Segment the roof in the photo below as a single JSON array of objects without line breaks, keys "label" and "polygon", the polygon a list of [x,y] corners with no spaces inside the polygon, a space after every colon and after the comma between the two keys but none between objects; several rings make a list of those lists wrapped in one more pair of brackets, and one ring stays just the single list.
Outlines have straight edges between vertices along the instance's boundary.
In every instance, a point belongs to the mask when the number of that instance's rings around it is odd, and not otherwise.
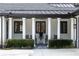
[{"label": "roof", "polygon": [[78,5],[77,8],[74,3],[0,3],[0,14],[3,13],[8,13],[21,14],[65,14],[72,13],[78,9]]}]

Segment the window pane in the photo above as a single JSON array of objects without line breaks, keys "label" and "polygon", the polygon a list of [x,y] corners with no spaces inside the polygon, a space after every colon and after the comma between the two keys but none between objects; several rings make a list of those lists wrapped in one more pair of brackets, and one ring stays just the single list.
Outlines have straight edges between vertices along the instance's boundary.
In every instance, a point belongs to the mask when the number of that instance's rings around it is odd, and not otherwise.
[{"label": "window pane", "polygon": [[22,33],[22,21],[14,21],[14,32],[17,33]]},{"label": "window pane", "polygon": [[63,33],[67,33],[67,21],[61,21],[60,24],[60,32]]},{"label": "window pane", "polygon": [[37,21],[36,24],[36,33],[40,33],[41,32],[45,33],[46,31],[46,25],[45,21]]},{"label": "window pane", "polygon": [[40,22],[36,22],[36,33],[39,33],[40,31]]}]

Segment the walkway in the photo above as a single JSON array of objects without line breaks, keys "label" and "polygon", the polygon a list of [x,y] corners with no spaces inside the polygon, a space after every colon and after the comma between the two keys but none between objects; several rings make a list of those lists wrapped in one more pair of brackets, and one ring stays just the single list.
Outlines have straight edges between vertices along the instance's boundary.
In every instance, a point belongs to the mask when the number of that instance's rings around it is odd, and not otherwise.
[{"label": "walkway", "polygon": [[13,50],[0,50],[0,56],[79,56],[79,49],[24,49],[20,50],[16,49],[11,49]]}]

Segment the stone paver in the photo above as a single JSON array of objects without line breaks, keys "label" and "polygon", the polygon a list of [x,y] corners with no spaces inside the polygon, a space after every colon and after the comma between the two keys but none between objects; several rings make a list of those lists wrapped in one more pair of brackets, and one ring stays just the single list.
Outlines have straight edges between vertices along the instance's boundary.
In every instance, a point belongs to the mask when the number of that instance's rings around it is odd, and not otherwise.
[{"label": "stone paver", "polygon": [[79,56],[79,49],[21,49],[23,50],[19,49],[20,50],[16,49],[11,49],[13,50],[0,50],[0,56]]}]

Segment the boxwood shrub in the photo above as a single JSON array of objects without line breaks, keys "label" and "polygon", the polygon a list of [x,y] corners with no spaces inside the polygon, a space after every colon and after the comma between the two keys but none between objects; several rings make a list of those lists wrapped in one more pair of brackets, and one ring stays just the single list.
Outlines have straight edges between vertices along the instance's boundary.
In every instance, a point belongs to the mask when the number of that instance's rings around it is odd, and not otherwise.
[{"label": "boxwood shrub", "polygon": [[73,40],[65,39],[59,39],[57,40],[49,40],[49,48],[69,48],[73,47]]},{"label": "boxwood shrub", "polygon": [[34,46],[34,40],[30,39],[8,39],[6,42],[6,47],[9,48],[33,48]]}]

